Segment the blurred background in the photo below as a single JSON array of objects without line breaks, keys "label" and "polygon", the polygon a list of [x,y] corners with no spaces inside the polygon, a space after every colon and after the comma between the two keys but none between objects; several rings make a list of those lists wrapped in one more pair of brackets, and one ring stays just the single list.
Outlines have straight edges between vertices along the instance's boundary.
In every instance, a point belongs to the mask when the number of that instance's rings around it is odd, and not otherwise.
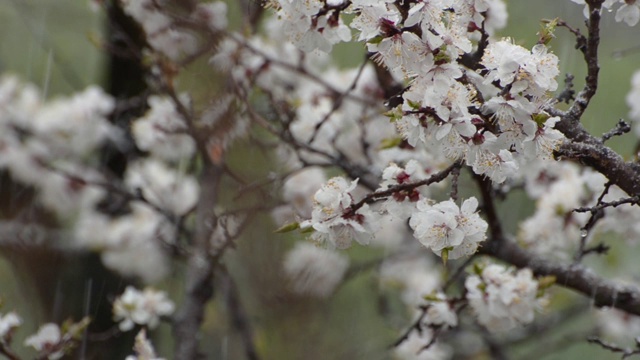
[{"label": "blurred background", "polygon": [[[388,359],[388,347],[410,323],[401,304],[387,294],[381,295],[374,271],[366,270],[356,274],[329,299],[321,300],[296,296],[287,290],[281,271],[282,255],[294,243],[296,237],[273,234],[274,225],[267,214],[254,222],[238,242],[238,247],[227,254],[225,262],[234,278],[248,320],[254,328],[257,348],[264,359]],[[107,37],[108,25],[104,11],[83,0],[0,0],[0,73],[17,75],[41,88],[48,98],[71,94],[93,83],[112,89],[122,85],[135,87],[135,84],[113,84],[113,59],[96,46],[97,40]],[[114,295],[120,293],[129,282],[107,272],[101,267],[99,258],[90,254],[60,254],[40,253],[31,249],[0,248],[0,296],[4,304],[0,312],[17,311],[26,321],[18,332],[14,347],[20,354],[33,354],[21,347],[22,340],[46,321],[61,321],[72,315],[77,321],[84,313],[93,316],[109,308]],[[600,89],[584,118],[585,125],[596,135],[609,131],[628,111],[625,99],[632,73],[640,68],[640,28],[615,23],[613,14],[605,14],[603,22]],[[533,341],[515,344],[507,350],[516,359],[605,359],[618,357],[584,341],[584,332],[591,328],[589,299],[578,299],[579,313]],[[535,44],[541,20],[560,17],[576,27],[583,27],[582,7],[567,0],[541,0],[536,2],[508,1],[509,25],[500,35],[512,37],[516,43],[528,48]],[[244,355],[235,320],[228,316],[223,287],[209,306],[204,326],[203,348],[211,359],[243,359]],[[261,179],[267,176],[270,157],[241,139],[228,155],[233,167],[240,170],[245,178]],[[574,74],[576,89],[582,87],[585,68],[572,36],[563,29],[558,29],[551,47],[561,60],[561,73]],[[628,251],[627,244],[613,240],[611,254],[606,257],[591,259],[589,265],[607,269],[607,275],[613,277],[635,270],[630,264],[639,251]],[[19,209],[29,209],[29,191],[9,185],[5,177],[0,177],[0,222]],[[207,72],[207,67],[196,65],[188,70],[180,84],[181,88],[195,91],[194,97],[206,97],[206,92],[218,86],[214,75]],[[533,207],[521,192],[509,198],[500,210],[510,231],[515,232],[518,220],[532,213]],[[336,46],[335,59],[343,67],[358,66],[364,53],[361,45],[348,44]],[[162,325],[152,336],[160,355],[171,359],[172,347],[169,325]],[[158,286],[179,302],[182,286],[182,270],[178,267],[171,277]],[[629,159],[634,156],[636,140],[631,135],[611,139],[609,145]],[[366,263],[385,255],[379,250],[355,247],[348,251],[353,263]],[[110,349],[111,358],[122,358],[131,352],[132,337],[123,336],[118,343],[119,349]],[[570,305],[577,298],[569,291],[557,290],[552,309]],[[229,1],[231,29],[238,23],[239,2]],[[98,302],[88,302],[88,293],[97,293]],[[126,78],[119,81],[142,81],[135,78]],[[490,358],[485,354],[478,354],[477,359]]]}]

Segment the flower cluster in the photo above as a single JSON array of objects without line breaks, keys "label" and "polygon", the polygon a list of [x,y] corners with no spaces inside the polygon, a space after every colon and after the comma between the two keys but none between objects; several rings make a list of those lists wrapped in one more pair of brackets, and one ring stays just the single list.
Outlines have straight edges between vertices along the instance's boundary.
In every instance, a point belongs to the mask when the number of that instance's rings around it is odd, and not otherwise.
[{"label": "flower cluster", "polygon": [[135,340],[134,349],[137,355],[130,355],[125,358],[125,360],[165,360],[157,356],[154,348],[151,342],[148,338],[146,333],[146,329],[142,328],[136,336]]},{"label": "flower cluster", "polygon": [[54,323],[47,323],[41,326],[36,334],[28,336],[24,342],[25,346],[34,348],[39,353],[37,358],[54,360],[59,359],[68,354],[76,347],[86,330],[90,322],[90,318],[86,317],[79,322],[75,323],[70,320],[65,321],[61,326]]},{"label": "flower cluster", "polygon": [[492,264],[483,268],[479,274],[468,276],[465,282],[467,293],[466,297],[478,319],[479,323],[486,327],[491,331],[506,331],[531,322],[534,318],[534,310],[542,306],[541,301],[538,297],[538,282],[533,278],[532,273],[528,268],[515,271],[500,265]]},{"label": "flower cluster", "polygon": [[36,334],[30,336],[25,339],[25,346],[33,347],[37,352],[45,354],[47,359],[55,360],[63,357],[65,353],[64,349],[61,345],[63,339],[63,335],[58,325],[53,323],[48,323],[41,326]]},{"label": "flower cluster", "polygon": [[358,182],[356,179],[349,184],[343,177],[333,177],[314,194],[314,207],[311,219],[299,224],[304,228],[312,227],[314,231],[312,238],[319,242],[328,242],[332,247],[343,249],[350,247],[353,239],[364,245],[368,244],[377,227],[374,213],[369,208],[368,204],[363,204],[358,210],[353,210],[354,201],[351,193],[355,190]]},{"label": "flower cluster", "polygon": [[417,203],[417,211],[411,217],[409,223],[414,232],[414,237],[435,253],[444,258],[455,259],[473,254],[477,250],[478,244],[486,239],[487,224],[476,212],[478,204],[476,197],[471,197],[463,202],[462,206],[458,207],[453,200],[446,201],[431,205],[428,200],[423,200]]},{"label": "flower cluster", "polygon": [[[195,35],[176,26],[176,14],[172,14],[152,0],[121,0],[126,13],[140,23],[146,34],[146,40],[154,50],[163,54],[174,61],[182,56],[193,53],[197,48],[197,39]],[[217,1],[215,2],[198,4],[186,18],[207,26],[212,31],[221,30],[227,27],[227,8],[225,2]]]},{"label": "flower cluster", "polygon": [[165,292],[155,290],[148,288],[140,291],[129,285],[123,294],[118,297],[114,302],[113,307],[114,321],[118,321],[120,330],[125,331],[131,330],[136,325],[148,326],[151,330],[159,325],[160,317],[172,315],[175,305],[167,296]]},{"label": "flower cluster", "polygon": [[14,312],[9,312],[4,315],[0,315],[0,342],[4,343],[8,343],[12,336],[15,329],[22,324],[22,319]]},{"label": "flower cluster", "polygon": [[[615,17],[615,21],[618,22],[624,21],[628,26],[634,26],[640,21],[640,5],[637,1],[621,0],[606,0],[602,2],[600,10],[607,9],[610,13],[613,9],[613,5],[622,4],[616,11]],[[589,6],[585,0],[571,0],[572,2],[584,5],[584,16],[588,19],[590,13]]]}]

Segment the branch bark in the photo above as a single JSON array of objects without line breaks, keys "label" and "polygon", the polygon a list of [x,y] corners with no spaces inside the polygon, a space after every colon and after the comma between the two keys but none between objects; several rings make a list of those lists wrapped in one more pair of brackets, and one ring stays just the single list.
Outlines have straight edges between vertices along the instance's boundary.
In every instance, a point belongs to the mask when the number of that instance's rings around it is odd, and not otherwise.
[{"label": "branch bark", "polygon": [[204,167],[200,180],[201,190],[201,196],[197,207],[193,245],[187,261],[187,272],[185,278],[185,297],[184,302],[174,320],[173,332],[176,340],[175,360],[190,360],[204,357],[199,352],[200,327],[203,321],[206,304],[213,296],[213,272],[215,265],[215,261],[210,255],[210,239],[218,223],[214,208],[217,198],[219,180],[223,171],[213,164],[207,163]]},{"label": "branch bark", "polygon": [[625,286],[598,276],[589,269],[580,265],[567,265],[553,263],[547,259],[527,251],[508,239],[495,239],[491,238],[487,245],[481,248],[479,252],[493,257],[520,268],[530,268],[536,276],[547,276],[551,275],[556,277],[556,284],[571,289],[584,295],[591,299],[594,305],[598,307],[614,307],[635,315],[640,315],[640,290],[632,286]]}]

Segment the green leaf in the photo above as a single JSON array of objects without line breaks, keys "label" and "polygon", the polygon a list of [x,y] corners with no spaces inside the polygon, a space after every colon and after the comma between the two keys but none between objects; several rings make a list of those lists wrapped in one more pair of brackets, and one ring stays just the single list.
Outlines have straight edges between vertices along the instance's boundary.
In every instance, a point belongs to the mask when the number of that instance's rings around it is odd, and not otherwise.
[{"label": "green leaf", "polygon": [[543,20],[541,25],[541,29],[537,34],[539,37],[538,44],[542,44],[547,45],[555,38],[555,31],[559,20],[560,19],[556,18],[552,20]]}]

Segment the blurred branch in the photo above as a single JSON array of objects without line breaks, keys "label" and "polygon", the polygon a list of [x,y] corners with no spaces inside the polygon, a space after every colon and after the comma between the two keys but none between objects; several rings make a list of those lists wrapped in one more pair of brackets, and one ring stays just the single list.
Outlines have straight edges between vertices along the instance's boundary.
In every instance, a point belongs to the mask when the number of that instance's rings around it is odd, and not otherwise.
[{"label": "blurred branch", "polygon": [[225,297],[227,308],[230,314],[232,325],[239,334],[243,343],[246,356],[248,360],[259,360],[260,358],[257,352],[254,342],[254,335],[250,320],[249,319],[245,309],[241,303],[237,287],[233,279],[226,269],[223,269],[220,273],[222,284],[222,289],[225,295]]},{"label": "blurred branch", "polygon": [[201,190],[200,200],[197,206],[194,236],[191,251],[187,261],[187,269],[185,277],[185,299],[174,320],[173,330],[176,344],[175,360],[192,360],[200,357],[199,350],[200,328],[204,318],[205,306],[213,296],[213,271],[215,262],[209,255],[211,236],[218,225],[217,216],[214,209],[218,195],[218,186],[222,172],[220,168],[210,163],[205,163],[200,180]]}]

